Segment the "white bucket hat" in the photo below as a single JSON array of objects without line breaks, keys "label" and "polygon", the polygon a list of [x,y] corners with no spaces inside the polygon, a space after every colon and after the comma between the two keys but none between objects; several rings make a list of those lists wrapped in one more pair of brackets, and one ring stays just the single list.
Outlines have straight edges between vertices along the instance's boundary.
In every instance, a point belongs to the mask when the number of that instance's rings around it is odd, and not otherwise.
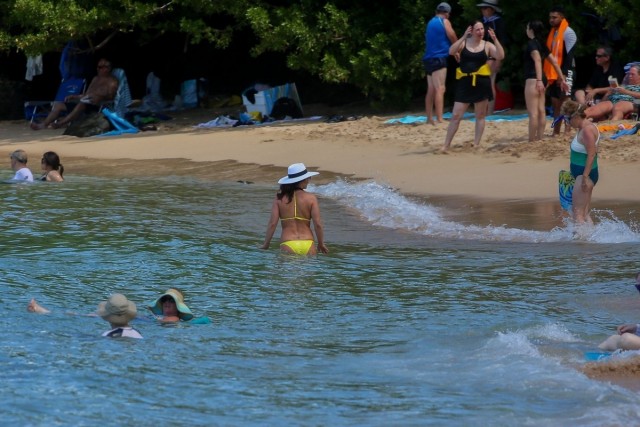
[{"label": "white bucket hat", "polygon": [[287,175],[279,180],[277,184],[290,184],[302,181],[306,179],[319,174],[318,172],[311,172],[307,171],[306,166],[302,163],[297,163],[289,166]]}]

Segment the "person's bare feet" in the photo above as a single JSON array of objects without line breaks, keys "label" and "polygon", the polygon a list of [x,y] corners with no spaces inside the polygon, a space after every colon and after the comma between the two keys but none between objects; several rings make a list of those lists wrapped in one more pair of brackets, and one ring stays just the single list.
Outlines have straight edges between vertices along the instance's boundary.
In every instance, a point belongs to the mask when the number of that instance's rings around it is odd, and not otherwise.
[{"label": "person's bare feet", "polygon": [[30,125],[31,129],[34,130],[40,130],[45,128],[45,126],[43,123],[39,123],[33,122]]},{"label": "person's bare feet", "polygon": [[30,301],[30,302],[27,307],[27,311],[34,313],[43,314],[51,313],[50,312],[50,311],[39,305],[34,298]]}]

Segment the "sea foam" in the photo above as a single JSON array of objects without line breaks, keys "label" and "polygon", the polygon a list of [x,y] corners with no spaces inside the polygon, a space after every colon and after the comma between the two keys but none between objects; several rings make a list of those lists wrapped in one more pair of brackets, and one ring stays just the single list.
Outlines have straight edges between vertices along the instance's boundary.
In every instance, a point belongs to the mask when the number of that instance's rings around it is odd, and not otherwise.
[{"label": "sea foam", "polygon": [[424,202],[412,200],[391,187],[372,181],[352,183],[339,179],[329,184],[312,186],[312,190],[319,195],[333,199],[338,203],[355,210],[366,220],[377,226],[404,230],[433,237],[453,239],[538,243],[543,242],[557,242],[580,241],[594,243],[619,243],[640,242],[640,226],[633,222],[627,224],[608,211],[591,211],[595,221],[594,225],[576,225],[570,220],[565,220],[563,226],[556,227],[548,231],[529,230],[502,226],[489,225],[485,226],[463,224],[446,218],[445,212],[441,209]]}]

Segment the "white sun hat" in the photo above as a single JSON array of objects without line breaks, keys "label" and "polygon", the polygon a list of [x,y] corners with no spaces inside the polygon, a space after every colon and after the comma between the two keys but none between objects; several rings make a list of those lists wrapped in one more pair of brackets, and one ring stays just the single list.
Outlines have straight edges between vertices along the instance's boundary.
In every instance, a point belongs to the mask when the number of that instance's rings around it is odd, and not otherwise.
[{"label": "white sun hat", "polygon": [[319,174],[318,172],[308,172],[306,166],[302,163],[297,163],[289,166],[287,175],[279,180],[277,184],[290,184],[302,181],[306,179]]}]

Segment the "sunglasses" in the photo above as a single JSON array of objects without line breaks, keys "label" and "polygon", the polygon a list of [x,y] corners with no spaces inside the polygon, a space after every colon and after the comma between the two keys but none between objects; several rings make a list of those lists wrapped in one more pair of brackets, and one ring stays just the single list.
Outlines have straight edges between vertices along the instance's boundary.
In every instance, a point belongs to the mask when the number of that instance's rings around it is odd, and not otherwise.
[{"label": "sunglasses", "polygon": [[97,68],[100,69],[104,68],[108,68],[111,66],[105,65],[98,65]]},{"label": "sunglasses", "polygon": [[606,57],[608,55],[602,54],[596,54],[595,57],[598,58]]}]

